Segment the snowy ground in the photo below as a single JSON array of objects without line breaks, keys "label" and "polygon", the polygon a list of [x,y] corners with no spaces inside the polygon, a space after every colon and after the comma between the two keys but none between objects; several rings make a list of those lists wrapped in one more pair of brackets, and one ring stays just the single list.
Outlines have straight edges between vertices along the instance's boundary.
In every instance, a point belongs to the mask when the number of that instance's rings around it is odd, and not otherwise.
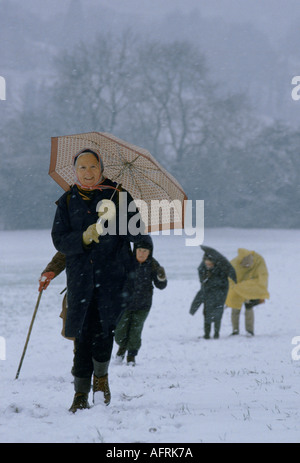
[{"label": "snowy ground", "polygon": [[[300,442],[300,362],[296,345],[292,345],[292,339],[300,335],[299,287],[300,231],[219,229],[205,231],[204,243],[217,249],[231,259],[235,256],[238,246],[252,249],[264,255],[270,274],[269,288],[271,299],[255,309],[255,338],[245,337],[243,308],[241,335],[231,338],[230,309],[224,311],[220,340],[203,340],[203,321],[201,309],[192,317],[188,312],[190,304],[199,286],[197,270],[202,254],[199,247],[185,247],[185,236],[154,236],[154,255],[166,269],[169,281],[166,290],[156,290],[152,309],[143,331],[143,344],[135,367],[110,363],[110,379],[112,401],[109,407],[98,406],[71,415],[68,410],[74,396],[71,372],[73,343],[61,337],[61,320],[59,316],[62,296],[58,293],[65,287],[65,275],[58,276],[43,294],[20,375],[17,381],[15,377],[38,294],[38,277],[54,253],[49,231],[0,232],[1,251],[0,338],[2,347],[0,363],[0,442],[5,443],[97,443],[229,443],[238,442],[291,443]],[[2,351],[5,339],[6,361]]]}]

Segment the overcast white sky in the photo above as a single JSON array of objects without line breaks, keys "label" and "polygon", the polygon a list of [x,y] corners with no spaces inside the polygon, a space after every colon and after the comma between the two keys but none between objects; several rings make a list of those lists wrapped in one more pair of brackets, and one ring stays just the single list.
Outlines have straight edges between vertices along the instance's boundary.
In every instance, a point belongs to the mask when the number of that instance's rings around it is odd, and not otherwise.
[{"label": "overcast white sky", "polygon": [[[91,6],[105,7],[116,10],[119,13],[123,13],[130,16],[141,16],[145,19],[161,18],[166,14],[176,10],[185,13],[191,12],[195,9],[199,10],[203,16],[221,16],[229,21],[251,21],[266,31],[270,30],[275,31],[277,27],[279,33],[288,27],[292,20],[300,19],[300,0],[81,0],[82,5],[85,9]],[[13,1],[25,8],[29,8],[40,14],[47,16],[58,13],[68,8],[72,0],[25,0],[2,0],[3,2],[8,1]]]}]

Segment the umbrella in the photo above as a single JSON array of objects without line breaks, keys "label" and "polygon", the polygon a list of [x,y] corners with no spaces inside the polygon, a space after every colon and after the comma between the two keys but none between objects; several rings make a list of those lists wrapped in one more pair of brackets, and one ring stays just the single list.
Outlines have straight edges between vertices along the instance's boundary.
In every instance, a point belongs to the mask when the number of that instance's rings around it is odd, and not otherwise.
[{"label": "umbrella", "polygon": [[228,277],[232,279],[233,281],[237,282],[235,269],[234,268],[227,258],[224,256],[219,252],[213,248],[207,246],[201,245],[200,247],[205,253],[208,257],[211,257],[214,262],[220,266],[224,270]]},{"label": "umbrella", "polygon": [[111,134],[103,132],[90,132],[79,134],[51,137],[51,154],[49,174],[66,192],[74,182],[74,175],[72,159],[75,154],[85,148],[96,150],[103,160],[105,176],[120,185],[131,194],[140,211],[142,219],[146,226],[146,232],[150,232],[184,227],[184,203],[187,197],[178,181],[146,150],[118,138]]}]

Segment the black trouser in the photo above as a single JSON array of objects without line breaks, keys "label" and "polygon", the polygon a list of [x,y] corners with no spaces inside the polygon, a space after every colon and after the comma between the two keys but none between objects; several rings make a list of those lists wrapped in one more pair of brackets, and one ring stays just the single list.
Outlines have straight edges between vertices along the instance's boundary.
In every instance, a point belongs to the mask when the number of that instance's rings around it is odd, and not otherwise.
[{"label": "black trouser", "polygon": [[219,334],[223,312],[223,306],[221,306],[212,311],[208,311],[204,306],[204,312],[203,310],[204,318],[204,329],[205,335],[207,338],[210,334],[211,328],[212,323],[214,323],[214,334],[217,335]]},{"label": "black trouser", "polygon": [[88,310],[87,316],[85,320],[82,336],[78,339],[75,339],[75,347],[73,373],[75,377],[82,378],[90,378],[94,370],[94,365],[93,360],[102,363],[110,361],[113,347],[113,328],[110,329],[108,335],[104,335],[101,324],[97,307],[93,301]]},{"label": "black trouser", "polygon": [[[221,319],[219,319],[214,321],[214,334],[217,335],[218,335],[220,330],[221,324]],[[212,323],[210,322],[205,322],[204,324],[204,328],[205,336],[209,336],[210,335]]]}]

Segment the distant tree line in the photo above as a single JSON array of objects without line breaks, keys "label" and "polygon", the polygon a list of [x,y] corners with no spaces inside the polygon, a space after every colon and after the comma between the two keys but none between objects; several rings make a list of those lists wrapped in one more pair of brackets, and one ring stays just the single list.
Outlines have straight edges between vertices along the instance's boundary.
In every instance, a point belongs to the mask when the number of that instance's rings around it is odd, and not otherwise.
[{"label": "distant tree line", "polygon": [[5,229],[24,228],[49,228],[52,224],[55,201],[63,192],[48,175],[51,137],[81,132],[100,131],[110,132],[124,139],[147,149],[180,181],[190,199],[203,199],[205,203],[205,226],[260,227],[300,227],[300,215],[298,206],[300,162],[298,153],[300,137],[298,132],[277,121],[265,122],[255,116],[244,94],[233,94],[220,97],[216,90],[216,80],[207,67],[205,56],[189,42],[160,43],[141,39],[127,30],[119,36],[111,35],[100,36],[89,46],[82,43],[70,51],[59,53],[53,64],[53,75],[39,87],[29,85],[19,110],[1,125],[3,135],[0,141],[1,152],[6,156],[0,172],[1,197],[5,198],[0,214],[0,227]]}]

